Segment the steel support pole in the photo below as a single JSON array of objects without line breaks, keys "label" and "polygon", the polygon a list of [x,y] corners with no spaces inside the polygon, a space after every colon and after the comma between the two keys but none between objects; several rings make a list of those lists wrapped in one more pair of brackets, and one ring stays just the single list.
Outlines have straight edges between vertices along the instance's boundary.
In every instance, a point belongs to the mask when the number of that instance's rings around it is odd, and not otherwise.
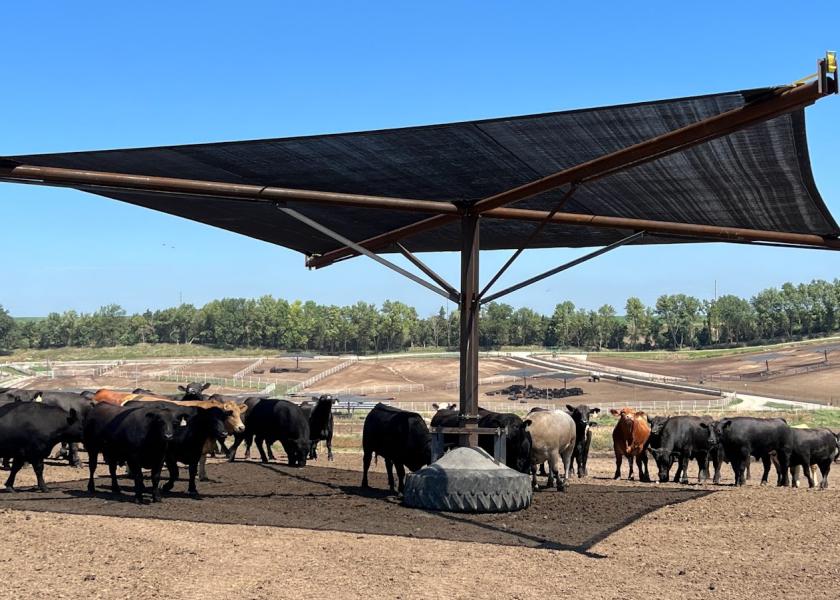
[{"label": "steel support pole", "polygon": [[[478,323],[479,317],[478,292],[480,235],[479,234],[479,216],[469,215],[461,218],[462,245],[461,250],[461,294],[459,306],[460,314],[460,413],[465,427],[474,428],[478,423],[478,356],[479,334]],[[475,447],[478,443],[478,436],[475,432],[460,437],[459,445]]]}]

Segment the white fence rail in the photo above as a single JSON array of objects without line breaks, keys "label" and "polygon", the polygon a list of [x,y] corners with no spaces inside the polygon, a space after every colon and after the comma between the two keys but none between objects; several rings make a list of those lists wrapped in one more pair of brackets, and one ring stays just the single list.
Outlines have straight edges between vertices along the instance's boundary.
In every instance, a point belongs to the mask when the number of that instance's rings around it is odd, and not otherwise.
[{"label": "white fence rail", "polygon": [[255,361],[233,375],[234,378],[240,378],[244,377],[249,374],[255,369],[261,365],[265,360],[264,358],[260,358]]},{"label": "white fence rail", "polygon": [[299,392],[328,377],[343,370],[358,361],[358,357],[353,357],[325,371],[323,371],[301,382],[286,391],[289,393]]},{"label": "white fence rail", "polygon": [[133,379],[137,382],[141,380],[148,381],[170,381],[183,383],[194,381],[232,388],[265,390],[271,387],[269,394],[281,386],[285,392],[286,386],[296,383],[291,381],[281,382],[277,380],[251,376],[241,377],[235,377],[215,376],[209,373],[190,372],[179,370],[162,373],[134,372],[122,370],[123,371],[114,371],[113,376],[122,378]]}]

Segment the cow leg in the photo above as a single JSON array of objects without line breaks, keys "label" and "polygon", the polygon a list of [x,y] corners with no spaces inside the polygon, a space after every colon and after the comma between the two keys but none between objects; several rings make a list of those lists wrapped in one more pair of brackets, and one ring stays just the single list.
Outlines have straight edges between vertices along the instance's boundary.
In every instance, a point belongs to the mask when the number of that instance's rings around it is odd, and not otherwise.
[{"label": "cow leg", "polygon": [[537,479],[537,466],[534,464],[531,465],[532,485],[532,489],[536,491],[539,487]]},{"label": "cow leg", "polygon": [[10,470],[11,466],[11,459],[8,457],[4,457],[2,461],[2,469],[5,470]]},{"label": "cow leg", "polygon": [[682,484],[688,484],[689,482],[687,472],[688,474],[689,456],[687,453],[682,453],[679,458],[679,466],[681,473],[681,477],[679,482]]},{"label": "cow leg", "polygon": [[261,461],[263,463],[268,463],[268,458],[263,448],[263,438],[259,436],[256,436],[255,440],[257,448],[259,452]]},{"label": "cow leg", "polygon": [[698,483],[704,483],[708,480],[709,476],[708,468],[709,458],[708,454],[702,453],[697,455],[698,471]]},{"label": "cow leg", "polygon": [[210,481],[209,477],[207,476],[206,469],[206,455],[202,454],[199,459],[197,467],[198,469],[198,474],[199,480],[203,482]]},{"label": "cow leg", "polygon": [[82,467],[82,463],[81,459],[79,455],[79,447],[78,443],[69,443],[69,464],[74,467]]},{"label": "cow leg", "polygon": [[393,464],[392,460],[389,458],[385,458],[385,463],[388,479],[389,489],[392,493],[395,492],[395,488],[394,477],[392,470]]},{"label": "cow leg", "polygon": [[555,483],[557,485],[557,489],[560,490],[562,486],[559,469],[560,469],[560,455],[556,450],[552,450],[548,456],[548,471],[549,473],[547,485],[548,488],[554,487]]},{"label": "cow leg", "polygon": [[831,465],[831,461],[830,460],[819,463],[820,476],[821,475],[820,489],[828,489],[828,476],[830,471]]},{"label": "cow leg", "polygon": [[634,472],[634,458],[631,454],[629,457],[628,455],[629,471],[628,480],[632,480],[631,481],[635,479]]},{"label": "cow leg", "polygon": [[143,494],[145,490],[142,468],[139,464],[132,464],[132,462],[128,462],[128,465],[133,475],[135,502],[138,504],[142,504],[143,500]]},{"label": "cow leg", "polygon": [[647,452],[643,451],[637,456],[637,465],[639,473],[640,481],[648,483],[652,481],[651,480],[649,475],[648,456]]},{"label": "cow leg", "polygon": [[[761,457],[763,465],[763,474],[761,480],[760,485],[765,486],[768,482],[771,465],[773,461],[770,455],[766,455]],[[779,467],[777,464],[777,472],[779,472]]]},{"label": "cow leg", "polygon": [[97,466],[98,460],[98,452],[88,448],[86,448],[88,453],[89,478],[88,485],[88,493],[92,495],[95,493],[94,477]]},{"label": "cow leg", "polygon": [[[674,477],[672,481],[674,483],[679,483],[681,480],[683,467],[682,463],[679,458],[677,461],[677,468]],[[669,459],[671,465],[673,465],[673,455]],[[669,468],[670,471],[670,465]]]},{"label": "cow leg", "polygon": [[246,444],[244,456],[245,459],[251,459],[251,448],[254,438],[253,434],[249,433],[244,436],[244,439]]},{"label": "cow leg", "polygon": [[622,459],[622,455],[616,451],[615,457],[616,461],[616,469],[614,475],[614,479],[620,479],[621,473]]},{"label": "cow leg", "polygon": [[111,480],[111,488],[112,494],[118,495],[122,494],[117,480],[117,461],[113,459],[109,458],[108,460],[109,466],[109,472]]},{"label": "cow leg", "polygon": [[328,461],[330,462],[334,461],[332,447],[333,432],[331,428],[326,439],[326,444],[328,456]]},{"label": "cow leg", "polygon": [[218,443],[222,451],[226,457],[229,455],[230,450],[226,445],[224,440],[219,440]]},{"label": "cow leg", "polygon": [[35,459],[31,463],[36,476],[37,486],[41,492],[48,492],[49,490],[44,480],[43,473],[44,469],[44,465],[43,458],[39,458]]},{"label": "cow leg", "polygon": [[188,491],[189,495],[195,499],[199,498],[199,494],[196,485],[196,478],[198,471],[198,467],[199,461],[194,461],[189,463],[188,467],[189,473],[189,480]]},{"label": "cow leg", "polygon": [[152,497],[152,502],[160,502],[161,500],[160,482],[163,464],[161,463],[152,468],[151,473]]},{"label": "cow leg", "polygon": [[11,492],[15,492],[14,485],[17,473],[18,473],[25,463],[25,460],[19,456],[15,456],[12,462],[9,475],[5,484],[6,489]]},{"label": "cow leg", "polygon": [[564,475],[562,480],[558,480],[557,485],[558,491],[566,491],[570,479],[573,471],[572,458],[574,450],[573,447],[566,450],[560,457],[562,459],[564,470],[563,475]]},{"label": "cow leg", "polygon": [[268,456],[270,460],[275,461],[276,459],[273,453],[272,449],[273,441],[269,443],[269,440],[264,440],[264,442],[266,446],[266,451]]},{"label": "cow leg", "polygon": [[[779,487],[785,487],[789,486],[789,471],[791,454],[790,450],[777,452],[777,457],[779,462],[780,474],[780,479],[778,483]],[[806,464],[804,468],[809,478],[809,485],[813,480],[810,473],[810,464]]]},{"label": "cow leg", "polygon": [[368,477],[368,472],[370,467],[372,456],[372,452],[365,450],[363,456],[363,476],[361,486],[363,488],[369,488]]},{"label": "cow leg", "polygon": [[179,476],[179,468],[177,464],[177,460],[167,459],[166,464],[169,475],[168,481],[161,488],[163,492],[168,493],[173,489],[174,485],[177,480]]},{"label": "cow leg", "polygon": [[397,474],[398,480],[398,493],[401,494],[405,491],[404,490],[405,468],[403,464],[399,462],[395,462],[395,466]]},{"label": "cow leg", "polygon": [[541,462],[539,466],[539,475],[542,476],[548,476],[548,473],[545,464],[545,462]]},{"label": "cow leg", "polygon": [[[234,433],[234,442],[229,450],[228,455],[228,462],[234,462],[236,454],[238,448],[246,437],[244,434],[238,433]],[[246,450],[244,458],[250,458],[250,447],[246,445]]]},{"label": "cow leg", "polygon": [[713,451],[712,459],[714,470],[713,484],[720,484],[721,472],[721,457],[722,451]]},{"label": "cow leg", "polygon": [[735,476],[735,486],[743,486],[745,482],[744,473],[745,475],[745,468],[748,472],[751,457],[747,449],[739,449],[737,454],[731,457],[731,463]]},{"label": "cow leg", "polygon": [[810,457],[807,457],[806,464],[808,466],[804,466],[803,469],[805,476],[808,481],[809,488],[814,488],[815,486],[814,476],[811,468],[810,467]]}]

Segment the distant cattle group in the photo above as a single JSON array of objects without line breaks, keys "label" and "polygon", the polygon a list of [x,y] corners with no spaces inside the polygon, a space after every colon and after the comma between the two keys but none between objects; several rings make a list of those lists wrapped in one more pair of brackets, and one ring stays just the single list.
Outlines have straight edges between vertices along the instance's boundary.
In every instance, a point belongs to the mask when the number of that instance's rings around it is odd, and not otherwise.
[{"label": "distant cattle group", "polygon": [[[71,465],[81,466],[77,447],[82,443],[88,454],[89,477],[88,492],[97,493],[94,477],[100,460],[109,467],[111,493],[120,494],[116,470],[124,465],[133,481],[134,499],[142,504],[148,495],[154,503],[174,488],[179,477],[179,465],[185,465],[188,475],[187,493],[198,497],[197,480],[206,481],[206,457],[216,452],[217,443],[232,463],[243,441],[247,459],[254,441],[262,461],[273,460],[272,444],[280,442],[291,466],[300,467],[317,458],[317,445],[325,441],[328,461],[333,459],[334,398],[326,395],[299,404],[286,400],[259,396],[239,397],[205,393],[209,385],[195,382],[178,387],[179,394],[165,395],[141,389],[125,392],[105,389],[79,393],[0,388],[0,457],[10,472],[5,487],[13,492],[17,474],[26,462],[32,465],[39,489],[45,492],[44,461],[58,444]],[[641,481],[651,481],[647,463],[652,457],[657,481],[667,482],[675,464],[674,482],[688,483],[688,463],[697,461],[700,481],[706,481],[714,468],[713,482],[719,484],[722,462],[730,463],[738,487],[749,478],[749,463],[755,458],[763,463],[762,485],[768,482],[771,466],[775,464],[778,486],[797,485],[802,470],[811,488],[816,485],[816,469],[821,474],[820,488],[826,488],[832,462],[840,461],[840,436],[826,429],[791,428],[783,419],[742,417],[720,418],[689,416],[653,417],[632,408],[610,409],[617,420],[612,435],[616,464],[614,478],[620,478],[624,459],[628,461],[630,479],[634,479],[634,466]],[[592,434],[600,408],[580,405],[556,409],[533,408],[525,417],[479,408],[476,426],[505,434],[503,446],[497,446],[493,435],[479,435],[479,446],[489,454],[503,450],[505,465],[531,477],[533,487],[538,487],[538,471],[547,476],[547,487],[565,491],[575,471],[579,478],[586,477]],[[455,405],[437,406],[429,425],[420,414],[377,403],[364,420],[362,440],[363,460],[362,487],[368,487],[368,472],[373,460],[383,459],[391,491],[403,491],[407,471],[415,471],[432,462],[435,428],[463,426],[464,419]],[[439,437],[441,451],[458,445],[459,435],[448,433]],[[144,470],[148,470],[150,487],[145,486]],[[229,435],[235,440],[229,449],[225,442]]]}]

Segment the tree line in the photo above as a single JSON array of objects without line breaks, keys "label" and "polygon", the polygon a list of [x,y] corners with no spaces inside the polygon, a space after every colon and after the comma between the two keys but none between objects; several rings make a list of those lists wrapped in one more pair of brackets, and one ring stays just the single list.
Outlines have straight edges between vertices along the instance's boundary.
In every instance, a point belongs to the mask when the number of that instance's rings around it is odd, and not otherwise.
[{"label": "tree line", "polygon": [[[229,298],[212,301],[199,308],[189,304],[129,315],[119,305],[109,304],[92,313],[51,313],[44,319],[15,320],[0,305],[0,350],[127,345],[150,343],[202,344],[220,347],[257,347],[301,351],[370,353],[399,351],[414,347],[458,347],[459,323],[457,311],[447,312],[444,308],[422,319],[414,308],[401,302],[386,301],[380,306],[361,301],[349,306],[322,305],[312,301],[289,301],[268,295],[257,299]],[[661,295],[651,307],[634,296],[627,299],[621,315],[608,303],[593,311],[577,307],[570,301],[559,302],[550,316],[527,308],[516,309],[505,303],[491,303],[483,307],[480,322],[480,345],[485,348],[520,346],[573,347],[587,349],[674,349],[757,343],[826,334],[838,330],[840,310],[840,280],[815,282],[764,289],[748,300],[730,294],[708,301],[683,294]]]}]

